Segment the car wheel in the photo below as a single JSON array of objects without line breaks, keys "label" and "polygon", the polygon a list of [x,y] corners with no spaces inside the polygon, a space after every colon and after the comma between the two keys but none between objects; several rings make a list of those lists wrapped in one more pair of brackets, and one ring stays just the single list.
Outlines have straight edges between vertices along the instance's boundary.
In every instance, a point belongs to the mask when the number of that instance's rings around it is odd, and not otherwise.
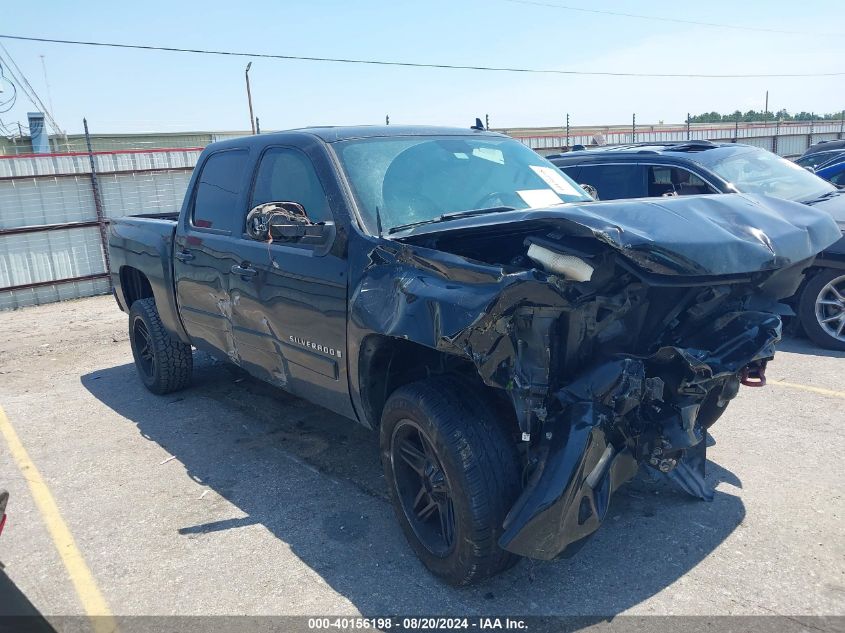
[{"label": "car wheel", "polygon": [[432,573],[453,585],[468,585],[493,575],[513,565],[519,558],[497,547],[504,519],[520,492],[521,482],[519,460],[515,443],[483,395],[452,380],[436,378],[405,385],[396,390],[386,402],[381,419],[380,438],[382,460],[389,491],[397,518],[408,541],[422,562]]},{"label": "car wheel", "polygon": [[129,336],[133,355],[138,375],[147,389],[156,394],[165,394],[184,388],[190,381],[192,370],[192,355],[191,346],[171,337],[163,325],[157,310],[154,299],[146,298],[134,302],[129,312]]},{"label": "car wheel", "polygon": [[830,269],[819,272],[808,281],[801,295],[799,310],[800,321],[805,332],[812,341],[824,348],[845,351],[845,270],[836,270]]}]

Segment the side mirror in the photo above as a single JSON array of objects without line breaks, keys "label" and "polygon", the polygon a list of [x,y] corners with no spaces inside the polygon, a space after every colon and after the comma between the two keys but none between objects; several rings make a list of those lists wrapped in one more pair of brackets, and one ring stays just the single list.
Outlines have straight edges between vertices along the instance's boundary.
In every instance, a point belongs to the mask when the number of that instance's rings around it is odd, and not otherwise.
[{"label": "side mirror", "polygon": [[600,200],[597,189],[593,186],[589,184],[585,183],[581,183],[580,186],[586,193],[596,200]]},{"label": "side mirror", "polygon": [[247,214],[246,230],[248,237],[260,241],[276,240],[285,241],[315,241],[320,242],[328,235],[333,227],[332,223],[314,223],[309,219],[303,206],[295,202],[268,202],[255,207]]}]

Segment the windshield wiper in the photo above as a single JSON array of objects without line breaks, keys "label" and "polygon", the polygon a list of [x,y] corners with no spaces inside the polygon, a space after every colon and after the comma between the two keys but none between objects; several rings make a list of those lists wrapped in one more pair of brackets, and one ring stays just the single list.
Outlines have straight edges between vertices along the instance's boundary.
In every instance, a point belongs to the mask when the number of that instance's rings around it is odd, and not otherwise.
[{"label": "windshield wiper", "polygon": [[838,188],[831,191],[829,191],[809,201],[810,202],[817,202],[842,193]]},{"label": "windshield wiper", "polygon": [[447,221],[479,215],[511,211],[515,210],[515,207],[505,206],[497,206],[488,208],[462,211],[447,213],[434,218],[395,226],[388,229],[388,234],[392,234],[418,226]]}]

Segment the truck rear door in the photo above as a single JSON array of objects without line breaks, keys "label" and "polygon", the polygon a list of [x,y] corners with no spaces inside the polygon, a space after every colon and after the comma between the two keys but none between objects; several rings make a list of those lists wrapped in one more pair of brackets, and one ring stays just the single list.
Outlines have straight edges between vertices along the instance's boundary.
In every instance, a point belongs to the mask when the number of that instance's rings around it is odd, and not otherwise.
[{"label": "truck rear door", "polygon": [[210,154],[202,164],[191,196],[177,228],[174,244],[174,276],[177,304],[185,329],[194,345],[215,353],[223,353],[237,363],[237,355],[234,344],[229,287],[230,269],[241,261],[235,252],[240,240],[234,233],[235,220],[246,202],[249,151],[235,148],[223,150]]},{"label": "truck rear door", "polygon": [[244,232],[248,210],[267,202],[295,202],[301,204],[312,222],[324,222],[332,229],[336,219],[323,183],[310,157],[297,147],[276,146],[266,148],[258,161],[248,201],[240,215],[238,254],[241,260],[229,275],[235,343],[242,365],[252,373],[295,394],[354,419],[348,388],[346,353],[347,287],[347,262],[344,254],[335,254],[333,230],[327,230],[325,238],[266,242],[251,239]]}]

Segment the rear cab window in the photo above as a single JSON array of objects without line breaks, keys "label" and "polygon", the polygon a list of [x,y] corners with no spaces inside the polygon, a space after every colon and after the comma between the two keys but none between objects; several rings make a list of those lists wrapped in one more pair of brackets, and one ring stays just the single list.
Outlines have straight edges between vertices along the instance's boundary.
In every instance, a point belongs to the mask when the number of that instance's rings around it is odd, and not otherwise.
[{"label": "rear cab window", "polygon": [[233,149],[216,152],[207,158],[197,181],[191,215],[192,228],[217,232],[231,233],[234,218],[241,214],[238,205],[243,185],[244,175],[248,160],[248,151],[244,149]]}]

